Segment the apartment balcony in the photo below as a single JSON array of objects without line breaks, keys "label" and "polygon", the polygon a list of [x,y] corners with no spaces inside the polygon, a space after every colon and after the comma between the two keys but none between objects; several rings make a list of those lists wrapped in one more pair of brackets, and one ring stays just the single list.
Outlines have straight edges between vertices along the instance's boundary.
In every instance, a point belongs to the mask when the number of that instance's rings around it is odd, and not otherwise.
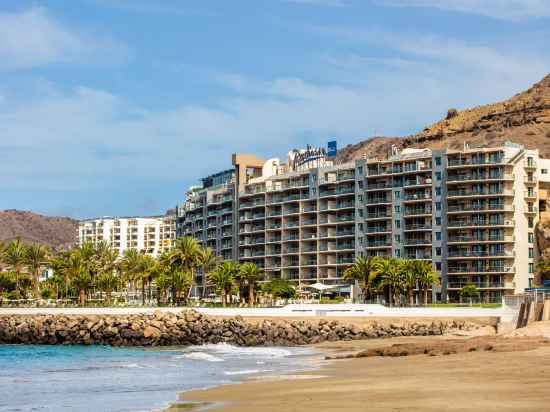
[{"label": "apartment balcony", "polygon": [[366,201],[364,202],[368,205],[381,204],[391,204],[391,198],[387,197],[367,197]]},{"label": "apartment balcony", "polygon": [[432,229],[432,225],[430,224],[405,224],[404,230],[405,232],[410,231],[431,231]]},{"label": "apartment balcony", "polygon": [[432,213],[432,209],[430,208],[405,208],[403,215],[408,217],[413,216],[431,215]]},{"label": "apartment balcony", "polygon": [[298,254],[299,252],[299,248],[297,247],[288,247],[284,249],[283,254]]},{"label": "apartment balcony", "polygon": [[337,244],[336,249],[340,251],[343,250],[355,250],[355,243],[353,242],[348,242],[346,243],[341,243]]},{"label": "apartment balcony", "polygon": [[420,202],[431,201],[432,197],[431,193],[416,193],[414,194],[407,194],[403,197],[403,201],[406,202]]},{"label": "apartment balcony", "polygon": [[288,222],[284,224],[284,227],[287,228],[296,228],[300,226],[300,223],[297,221],[291,221],[293,222]]},{"label": "apartment balcony", "polygon": [[378,233],[387,233],[391,232],[391,227],[385,226],[368,226],[366,230],[367,233],[375,234]]},{"label": "apartment balcony", "polygon": [[505,243],[514,243],[514,236],[508,236],[502,235],[500,236],[449,236],[448,243],[473,243],[471,242],[479,243],[483,242],[484,243],[496,242]]},{"label": "apartment balcony", "polygon": [[514,273],[515,271],[514,266],[498,266],[480,267],[470,266],[466,267],[460,266],[462,267],[455,267],[451,266],[447,269],[449,274],[459,274],[470,273],[474,274],[479,273]]},{"label": "apartment balcony", "polygon": [[527,206],[525,212],[523,213],[530,214],[537,214],[538,210],[539,209],[535,206]]},{"label": "apartment balcony", "polygon": [[384,212],[379,212],[367,213],[367,218],[370,219],[387,219],[392,217],[392,215],[390,211],[386,211]]},{"label": "apartment balcony", "polygon": [[505,282],[447,282],[447,289],[461,289],[467,285],[473,285],[479,289],[513,289],[513,287],[506,287]]},{"label": "apartment balcony", "polygon": [[304,240],[308,240],[315,239],[317,238],[317,234],[315,233],[302,233],[301,239],[302,238]]},{"label": "apartment balcony", "polygon": [[448,251],[448,259],[474,258],[483,257],[506,258],[513,258],[515,255],[513,251],[501,250],[496,251],[488,250],[479,251],[473,250],[467,250],[463,251],[457,250],[459,251]]},{"label": "apartment balcony", "polygon": [[462,189],[457,190],[451,190],[447,192],[448,198],[455,197],[477,197],[506,196],[514,196],[514,191],[509,189],[489,190],[482,190]]},{"label": "apartment balcony", "polygon": [[431,260],[432,256],[431,252],[419,251],[415,251],[417,252],[408,252],[404,255],[406,259],[423,260]]},{"label": "apartment balcony", "polygon": [[267,213],[267,216],[270,217],[278,217],[282,216],[282,211],[280,210],[275,210]]},{"label": "apartment balcony", "polygon": [[350,171],[352,172],[343,172],[338,174],[337,177],[337,181],[355,180],[355,178],[356,176],[354,171]]},{"label": "apartment balcony", "polygon": [[392,186],[391,182],[380,182],[376,183],[367,183],[365,190],[366,191],[386,190],[391,190]]},{"label": "apartment balcony", "polygon": [[377,167],[371,168],[370,166],[367,170],[367,175],[368,177],[379,176],[383,176],[390,175],[393,173],[391,168],[389,167]]},{"label": "apartment balcony", "polygon": [[315,219],[303,219],[301,225],[304,226],[312,226],[317,224],[317,220]]},{"label": "apartment balcony", "polygon": [[315,253],[317,252],[317,248],[312,246],[306,246],[301,248],[301,253]]},{"label": "apartment balcony", "polygon": [[345,230],[341,231],[337,231],[336,233],[336,237],[354,237],[355,235],[355,231],[353,230]]},{"label": "apartment balcony", "polygon": [[450,205],[448,206],[447,211],[449,213],[478,212],[488,212],[499,211],[512,212],[515,210],[513,204],[495,203],[497,204],[488,204]]},{"label": "apartment balcony", "polygon": [[279,235],[278,237],[272,237],[267,239],[266,243],[280,243],[282,239]]},{"label": "apartment balcony", "polygon": [[534,200],[536,200],[538,195],[536,191],[532,190],[533,191],[524,191],[524,198]]},{"label": "apartment balcony", "polygon": [[524,183],[527,185],[536,185],[538,181],[536,176],[524,176]]},{"label": "apartment balcony", "polygon": [[484,158],[459,158],[455,159],[451,158],[448,159],[448,166],[449,168],[465,166],[474,166],[493,165],[497,165],[506,163],[504,157],[498,156],[500,157]]},{"label": "apartment balcony", "polygon": [[291,234],[284,237],[285,242],[286,241],[298,241],[299,239],[299,235],[297,234]]},{"label": "apartment balcony", "polygon": [[537,163],[534,159],[530,160],[529,159],[525,159],[524,162],[524,168],[527,169],[531,169],[536,170],[537,168]]},{"label": "apartment balcony", "polygon": [[465,182],[472,181],[470,182],[481,181],[499,181],[503,180],[514,181],[515,178],[513,174],[501,173],[499,174],[469,174],[451,175],[447,177],[447,183],[460,182]]},{"label": "apartment balcony", "polygon": [[459,220],[449,221],[447,226],[450,228],[478,227],[482,226],[497,227],[495,226],[514,227],[514,220],[508,220],[500,219],[496,220],[488,219],[484,220],[482,219],[476,219],[472,220],[468,219],[466,220]]},{"label": "apartment balcony", "polygon": [[281,223],[271,223],[273,224],[268,224],[266,229],[269,230],[280,230],[282,227]]},{"label": "apartment balcony", "polygon": [[339,265],[346,265],[353,264],[355,261],[356,260],[352,257],[340,257],[342,258],[338,258],[336,262]]},{"label": "apartment balcony", "polygon": [[293,194],[289,195],[282,201],[286,202],[290,202],[299,201],[301,198],[300,194]]},{"label": "apartment balcony", "polygon": [[365,244],[365,248],[385,248],[390,247],[392,246],[392,242],[388,240],[383,240],[385,241],[370,241]]},{"label": "apartment balcony", "polygon": [[233,221],[230,219],[228,220],[224,220],[221,222],[222,226],[225,226],[232,225]]},{"label": "apartment balcony", "polygon": [[420,239],[405,239],[404,244],[406,246],[417,246],[421,245],[426,246],[431,246],[432,244],[432,239],[424,238]]},{"label": "apartment balcony", "polygon": [[428,178],[424,179],[420,179],[408,180],[408,179],[403,182],[403,187],[407,187],[424,186],[431,186],[432,184],[432,180],[431,178]]},{"label": "apartment balcony", "polygon": [[302,210],[303,213],[312,213],[317,211],[317,207],[315,206],[304,206]]},{"label": "apartment balcony", "polygon": [[354,194],[355,192],[355,187],[337,187],[336,192],[337,195],[339,195]]}]

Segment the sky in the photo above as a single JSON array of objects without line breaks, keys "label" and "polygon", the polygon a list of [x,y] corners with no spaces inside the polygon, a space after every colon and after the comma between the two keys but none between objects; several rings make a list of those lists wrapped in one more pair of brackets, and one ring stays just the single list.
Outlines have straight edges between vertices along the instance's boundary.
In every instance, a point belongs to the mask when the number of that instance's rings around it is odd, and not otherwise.
[{"label": "sky", "polygon": [[550,73],[550,0],[70,0],[1,0],[0,5],[0,209],[19,209],[78,218],[102,216],[160,214],[184,200],[186,188],[199,182],[200,177],[231,167],[232,152],[254,153],[263,158],[285,157],[289,149],[310,145],[325,146],[328,140],[337,140],[340,147],[377,135],[398,136],[413,134],[444,115],[449,107],[466,108],[511,97]]}]

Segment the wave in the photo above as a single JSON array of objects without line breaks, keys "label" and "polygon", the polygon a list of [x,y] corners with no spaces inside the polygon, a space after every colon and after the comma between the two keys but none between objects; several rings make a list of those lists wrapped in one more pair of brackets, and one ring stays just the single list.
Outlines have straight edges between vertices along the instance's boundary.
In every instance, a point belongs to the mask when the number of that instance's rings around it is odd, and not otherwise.
[{"label": "wave", "polygon": [[178,355],[173,358],[178,359],[183,359],[200,360],[210,362],[224,362],[224,359],[221,358],[208,353],[202,352],[198,352],[194,351],[192,352],[188,352],[181,355]]},{"label": "wave", "polygon": [[256,374],[261,373],[272,372],[272,370],[265,370],[252,369],[248,370],[244,370],[230,371],[226,371],[225,370],[224,375],[232,376],[237,375],[241,375]]},{"label": "wave", "polygon": [[210,352],[221,355],[230,356],[245,356],[265,358],[280,358],[292,356],[293,352],[287,349],[270,347],[239,347],[224,343],[218,344],[209,344],[201,346],[195,346],[189,347],[189,350],[194,351],[200,350]]}]

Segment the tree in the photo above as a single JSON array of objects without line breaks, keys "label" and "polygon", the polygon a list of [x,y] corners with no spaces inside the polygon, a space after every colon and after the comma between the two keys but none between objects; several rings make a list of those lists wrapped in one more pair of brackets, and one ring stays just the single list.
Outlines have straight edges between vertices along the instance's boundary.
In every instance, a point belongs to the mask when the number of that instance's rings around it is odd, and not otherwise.
[{"label": "tree", "polygon": [[428,304],[428,289],[439,283],[440,279],[439,274],[433,270],[431,262],[427,261],[418,261],[417,267],[418,273],[418,283],[423,292],[423,304],[426,305]]},{"label": "tree", "polygon": [[460,292],[461,297],[464,298],[468,298],[470,302],[471,305],[472,303],[472,298],[474,298],[479,297],[480,293],[477,287],[473,284],[467,284],[462,287],[462,288]]},{"label": "tree", "polygon": [[183,271],[179,270],[181,271],[176,271],[171,274],[171,284],[174,290],[175,304],[178,305],[181,303],[181,296],[188,296],[188,289],[192,286],[193,282],[193,276],[190,271]]},{"label": "tree", "polygon": [[40,271],[46,262],[47,260],[47,255],[48,251],[45,247],[39,244],[32,244],[26,248],[25,259],[25,263],[32,273],[34,285],[34,295],[35,299],[40,299],[40,288],[39,283]]},{"label": "tree", "polygon": [[419,278],[419,265],[422,261],[418,260],[407,259],[400,261],[400,267],[407,296],[407,301],[409,306],[412,306],[414,303],[414,288],[417,286]]},{"label": "tree", "polygon": [[17,293],[20,293],[20,279],[21,273],[26,262],[26,249],[23,243],[18,239],[13,239],[7,246],[4,251],[3,256],[3,260],[8,266],[15,274],[15,289]]},{"label": "tree", "polygon": [[214,286],[217,292],[221,294],[222,304],[225,308],[227,300],[227,295],[231,293],[235,278],[239,270],[238,264],[232,261],[228,260],[222,263],[213,271],[208,274],[208,279]]},{"label": "tree", "polygon": [[75,276],[71,280],[71,282],[78,291],[79,299],[79,305],[84,306],[86,302],[87,292],[92,284],[92,279],[90,274],[83,266],[79,271],[75,273]]},{"label": "tree", "polygon": [[162,271],[158,275],[155,280],[155,282],[157,289],[157,303],[158,305],[166,303],[166,297],[167,291],[170,287],[171,283],[171,279],[167,276],[166,272]]},{"label": "tree", "polygon": [[140,280],[143,267],[143,253],[139,252],[134,249],[127,249],[124,253],[121,262],[120,260],[119,268],[122,273],[125,280],[126,280],[133,290],[135,290],[136,283]]},{"label": "tree", "polygon": [[380,265],[380,275],[382,279],[382,285],[389,287],[389,300],[390,305],[400,302],[401,293],[404,283],[403,277],[403,273],[397,260],[393,258],[389,258],[387,259],[383,259]]},{"label": "tree", "polygon": [[296,297],[297,293],[295,288],[289,280],[283,279],[272,279],[264,284],[262,287],[263,292],[270,295],[274,299],[282,299],[286,300],[291,299]]},{"label": "tree", "polygon": [[538,262],[534,282],[535,286],[540,287],[545,279],[550,279],[550,259],[542,259]]},{"label": "tree", "polygon": [[100,273],[97,277],[96,283],[99,289],[105,292],[106,296],[106,301],[107,305],[111,305],[112,299],[112,292],[117,289],[120,283],[120,278],[112,271],[107,271]]},{"label": "tree", "polygon": [[218,265],[220,261],[219,257],[215,255],[215,253],[212,248],[207,247],[200,250],[197,262],[199,266],[200,266],[202,270],[203,280],[203,296],[205,295],[207,288],[207,282],[208,274]]},{"label": "tree", "polygon": [[192,237],[187,236],[177,240],[169,255],[170,256],[169,260],[173,271],[189,271],[194,281],[195,270],[199,264],[200,258],[202,253],[201,248],[197,240]]},{"label": "tree", "polygon": [[249,292],[248,300],[250,305],[254,305],[254,292],[256,284],[265,277],[265,273],[257,267],[257,265],[251,262],[241,264],[239,271],[238,276],[248,288],[248,294]]},{"label": "tree", "polygon": [[365,303],[369,299],[372,286],[379,274],[381,260],[377,257],[370,257],[366,258],[362,257],[358,257],[352,266],[348,267],[344,272],[344,278],[349,279],[355,279],[359,281],[363,292],[363,296]]}]

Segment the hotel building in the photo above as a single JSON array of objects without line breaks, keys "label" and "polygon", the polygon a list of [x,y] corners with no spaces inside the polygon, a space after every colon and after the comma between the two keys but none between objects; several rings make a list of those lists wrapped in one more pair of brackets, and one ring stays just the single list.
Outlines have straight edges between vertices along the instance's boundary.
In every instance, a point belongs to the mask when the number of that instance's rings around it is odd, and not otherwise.
[{"label": "hotel building", "polygon": [[503,295],[521,292],[532,284],[536,253],[534,229],[539,217],[540,206],[545,210],[546,198],[539,199],[539,193],[550,185],[550,161],[539,158],[538,151],[512,144],[494,148],[465,148],[461,150],[404,149],[400,152],[394,151],[385,159],[364,158],[339,165],[321,149],[292,150],[285,164],[276,159],[264,161],[249,155],[233,155],[234,168],[203,179],[202,187],[190,189],[185,203],[178,208],[178,236],[191,235],[225,259],[256,263],[272,278],[290,279],[300,286],[317,282],[344,286],[349,284],[343,277],[343,271],[359,256],[377,256],[429,260],[441,275],[441,298],[458,302],[460,289],[466,284],[475,284],[481,292],[481,299],[488,302],[500,301]]},{"label": "hotel building", "polygon": [[89,241],[96,245],[102,242],[106,242],[112,249],[118,252],[119,256],[122,256],[126,250],[133,250],[142,251],[151,256],[156,257],[171,249],[175,241],[176,235],[176,216],[173,212],[164,216],[152,217],[107,217],[84,220],[79,222],[78,232],[79,246]]}]

